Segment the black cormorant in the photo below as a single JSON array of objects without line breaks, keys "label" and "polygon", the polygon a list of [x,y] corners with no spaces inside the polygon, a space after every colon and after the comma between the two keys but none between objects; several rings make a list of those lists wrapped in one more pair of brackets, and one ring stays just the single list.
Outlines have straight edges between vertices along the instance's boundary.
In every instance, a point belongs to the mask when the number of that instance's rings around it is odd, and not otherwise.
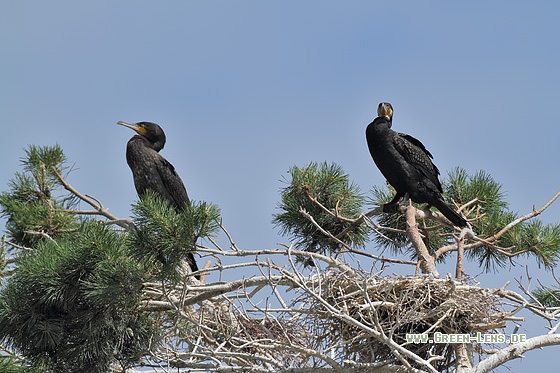
[{"label": "black cormorant", "polygon": [[[127,122],[120,121],[116,123],[132,129],[139,134],[134,136],[127,142],[126,156],[127,162],[132,172],[135,186],[138,196],[142,197],[146,190],[149,189],[157,193],[170,203],[177,213],[183,212],[186,204],[189,200],[185,186],[171,163],[170,163],[158,153],[164,147],[166,140],[165,133],[158,124],[150,122],[127,123]],[[194,272],[198,270],[198,266],[192,253],[188,253],[188,259],[190,268]],[[162,257],[160,260],[165,261]]]},{"label": "black cormorant", "polygon": [[383,102],[378,105],[378,117],[366,127],[366,137],[370,153],[376,165],[392,187],[396,190],[396,194],[391,202],[384,206],[384,211],[394,210],[395,204],[403,197],[407,196],[416,203],[426,203],[437,208],[443,215],[455,225],[459,227],[467,226],[466,220],[444,202],[442,195],[442,187],[438,178],[439,170],[432,162],[432,155],[419,140],[409,135],[396,132],[391,129],[392,124],[393,110],[391,104]]}]

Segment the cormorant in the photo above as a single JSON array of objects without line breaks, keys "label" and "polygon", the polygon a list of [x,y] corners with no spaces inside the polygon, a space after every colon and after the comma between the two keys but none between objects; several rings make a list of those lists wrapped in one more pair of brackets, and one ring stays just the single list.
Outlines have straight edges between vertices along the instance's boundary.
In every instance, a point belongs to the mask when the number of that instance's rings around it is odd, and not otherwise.
[{"label": "cormorant", "polygon": [[393,113],[393,109],[390,103],[381,102],[378,107],[378,117],[366,127],[366,137],[370,153],[376,165],[392,187],[396,190],[396,194],[390,203],[383,206],[385,212],[394,210],[396,203],[403,197],[407,196],[416,203],[426,203],[437,208],[443,215],[455,225],[459,227],[467,227],[467,221],[454,210],[444,202],[442,195],[442,187],[438,178],[439,170],[432,162],[432,155],[419,140],[409,135],[396,132],[391,129]]},{"label": "cormorant", "polygon": [[[135,186],[138,196],[141,197],[147,189],[154,191],[170,203],[177,213],[183,212],[186,204],[189,200],[185,186],[171,163],[158,153],[164,146],[166,141],[166,137],[164,132],[158,124],[150,122],[127,123],[120,120],[117,124],[130,128],[139,134],[129,140],[127,144],[126,155],[127,162],[132,172]],[[198,267],[192,253],[188,253],[188,258],[189,266],[193,272],[198,271]],[[160,260],[165,263],[163,256]]]}]

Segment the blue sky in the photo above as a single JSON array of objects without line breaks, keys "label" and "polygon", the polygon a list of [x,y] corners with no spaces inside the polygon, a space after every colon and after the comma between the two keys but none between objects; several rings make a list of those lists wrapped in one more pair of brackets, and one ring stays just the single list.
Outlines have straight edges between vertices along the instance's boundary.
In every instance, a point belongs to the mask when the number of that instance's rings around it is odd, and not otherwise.
[{"label": "blue sky", "polygon": [[[292,165],[302,166],[312,161],[338,162],[364,192],[385,181],[368,154],[364,129],[375,116],[378,102],[389,101],[395,106],[394,129],[417,136],[433,154],[435,163],[444,174],[458,165],[470,172],[485,170],[502,184],[512,209],[522,214],[545,203],[559,189],[557,104],[560,84],[560,50],[558,46],[560,5],[553,2],[474,1],[470,2],[288,1],[281,2],[247,1],[91,1],[16,1],[0,3],[0,85],[2,125],[0,184],[4,189],[18,167],[26,145],[61,145],[76,168],[68,180],[78,189],[99,199],[118,217],[128,217],[136,194],[123,152],[133,131],[116,125],[117,120],[158,122],[169,138],[162,154],[173,164],[185,182],[191,199],[211,201],[221,207],[225,225],[239,246],[246,249],[267,248],[286,241],[270,223],[279,198],[280,180]],[[553,347],[528,353],[525,361],[510,364],[517,373],[551,365]],[[485,286],[499,286],[525,269],[517,266],[512,271],[482,278]],[[557,222],[560,209],[558,202],[540,217],[546,222]],[[473,275],[480,274],[475,263],[466,263],[466,271]],[[542,330],[542,324],[526,333],[535,335]],[[551,275],[541,275],[545,284],[553,282]]]}]

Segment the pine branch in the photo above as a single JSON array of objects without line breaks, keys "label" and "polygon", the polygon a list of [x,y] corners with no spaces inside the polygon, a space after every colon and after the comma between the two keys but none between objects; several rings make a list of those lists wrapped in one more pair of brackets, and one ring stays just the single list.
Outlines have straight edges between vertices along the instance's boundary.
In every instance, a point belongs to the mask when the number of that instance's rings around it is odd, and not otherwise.
[{"label": "pine branch", "polygon": [[[472,235],[472,239],[477,241],[473,243],[464,245],[464,250],[467,250],[484,246],[487,246],[509,257],[515,257],[527,251],[512,253],[508,252],[514,247],[508,248],[504,248],[500,247],[495,244],[503,235],[517,225],[523,222],[541,214],[544,211],[560,196],[560,191],[559,191],[540,208],[536,210],[533,206],[533,211],[514,220],[505,226],[497,233],[487,238],[482,238]],[[434,253],[435,259],[447,252],[457,250],[457,244],[452,244],[441,247]]]},{"label": "pine branch", "polygon": [[533,211],[529,213],[514,220],[508,224],[497,233],[488,239],[490,241],[495,241],[505,234],[509,230],[518,224],[522,222],[530,219],[541,214],[544,211],[560,196],[560,189],[556,194],[539,209],[535,209],[535,206],[533,206]]},{"label": "pine branch", "polygon": [[299,211],[318,228],[317,229],[323,233],[326,236],[334,240],[344,247],[348,252],[372,258],[383,262],[401,264],[406,264],[415,266],[419,263],[412,261],[382,257],[367,253],[353,248],[342,241],[337,237],[336,237],[329,232],[323,229],[314,219],[311,215],[304,210]]}]

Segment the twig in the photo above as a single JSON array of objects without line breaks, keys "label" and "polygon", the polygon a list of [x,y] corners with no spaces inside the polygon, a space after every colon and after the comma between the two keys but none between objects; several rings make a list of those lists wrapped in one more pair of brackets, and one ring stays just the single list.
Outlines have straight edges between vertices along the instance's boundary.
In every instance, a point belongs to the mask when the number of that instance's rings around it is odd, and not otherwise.
[{"label": "twig", "polygon": [[99,200],[87,195],[83,195],[74,188],[63,178],[55,167],[52,167],[52,171],[56,176],[65,189],[73,194],[81,200],[93,207],[98,214],[105,217],[116,224],[126,229],[131,229],[131,221],[128,221],[120,219],[113,214],[109,213],[108,209],[104,208]]},{"label": "twig", "polygon": [[35,231],[28,230],[24,231],[25,234],[34,235],[35,235],[48,239],[52,241],[54,241],[54,239],[48,234],[44,232],[40,231]]},{"label": "twig", "polygon": [[419,263],[417,261],[413,261],[402,259],[386,258],[388,257],[379,256],[362,251],[355,249],[351,248],[347,250],[349,251],[348,252],[358,255],[364,256],[377,260],[384,262],[391,263],[402,264],[415,266]]}]

